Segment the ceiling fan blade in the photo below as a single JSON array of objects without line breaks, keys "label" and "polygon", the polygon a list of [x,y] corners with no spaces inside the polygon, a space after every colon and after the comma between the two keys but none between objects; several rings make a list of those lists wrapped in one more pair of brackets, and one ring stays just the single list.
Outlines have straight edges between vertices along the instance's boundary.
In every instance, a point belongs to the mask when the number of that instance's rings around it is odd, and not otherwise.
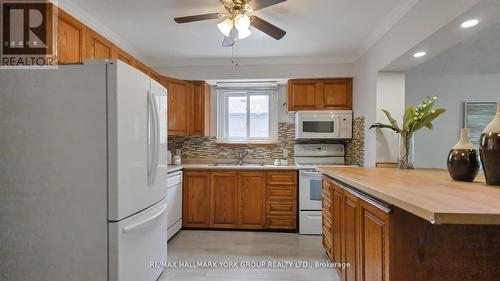
[{"label": "ceiling fan blade", "polygon": [[192,16],[180,17],[174,18],[174,20],[175,22],[180,24],[206,20],[217,19],[218,19],[224,16],[223,14],[219,13],[210,13],[212,14],[208,14],[196,15]]},{"label": "ceiling fan blade", "polygon": [[283,2],[285,2],[288,0],[251,0],[249,4],[249,5],[254,11],[266,8]]},{"label": "ceiling fan blade", "polygon": [[235,42],[236,42],[236,38],[238,38],[238,30],[234,27],[233,27],[229,35],[230,36],[224,37],[224,39],[222,45],[224,47],[230,47],[234,46]]},{"label": "ceiling fan blade", "polygon": [[281,39],[286,35],[286,31],[285,31],[270,23],[256,16],[252,16],[251,19],[251,25],[256,28],[267,34],[277,40]]}]

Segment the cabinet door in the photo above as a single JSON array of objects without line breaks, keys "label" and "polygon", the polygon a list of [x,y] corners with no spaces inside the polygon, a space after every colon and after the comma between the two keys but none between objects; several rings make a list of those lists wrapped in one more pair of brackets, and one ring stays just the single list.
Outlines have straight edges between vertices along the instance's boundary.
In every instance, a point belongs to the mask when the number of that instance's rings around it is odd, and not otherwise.
[{"label": "cabinet door", "polygon": [[85,26],[80,22],[62,10],[60,8],[58,11],[58,47],[58,64],[64,64],[79,63],[83,61],[85,54],[84,34],[86,30]]},{"label": "cabinet door", "polygon": [[[359,216],[360,212],[359,199],[355,196],[347,192],[344,192],[344,209],[343,213],[344,233],[343,243],[344,247],[344,262],[349,263],[351,266],[345,270],[345,281],[356,281],[357,279],[359,267],[358,259],[359,243],[359,225],[360,227]],[[373,280],[371,276],[369,280]]]},{"label": "cabinet door", "polygon": [[87,53],[86,58],[89,59],[112,59],[112,52],[114,45],[108,40],[94,31],[90,29],[88,29],[86,41],[87,46],[86,47],[86,51]]},{"label": "cabinet door", "polygon": [[266,211],[265,207],[266,201],[266,176],[265,172],[239,172],[238,182],[239,214],[239,226],[242,228],[260,229],[265,228],[266,220]]},{"label": "cabinet door", "polygon": [[352,110],[352,79],[327,79],[321,81],[321,89],[320,93],[321,97],[319,99],[321,102],[319,106],[323,109],[333,109]]},{"label": "cabinet door", "polygon": [[389,259],[388,255],[389,245],[389,214],[388,214],[373,206],[365,202],[362,202],[361,212],[360,235],[361,246],[360,247],[360,264],[362,269],[360,281],[384,281],[388,280],[388,270]]},{"label": "cabinet door", "polygon": [[210,136],[210,114],[211,90],[209,85],[202,81],[193,81],[189,83],[189,102],[188,107],[191,113],[192,114],[188,114],[189,128],[189,135],[194,136]]},{"label": "cabinet door", "polygon": [[186,82],[182,81],[169,81],[168,84],[168,135],[175,136],[182,136],[187,135],[188,130],[187,121],[187,100],[188,86]]},{"label": "cabinet door", "polygon": [[332,208],[331,206],[332,214],[332,221],[333,243],[333,258],[335,262],[342,262],[343,256],[343,250],[342,246],[343,234],[342,217],[344,200],[343,191],[338,187],[332,184]]},{"label": "cabinet door", "polygon": [[183,226],[193,228],[208,228],[210,225],[210,179],[208,171],[184,171],[183,190]]},{"label": "cabinet door", "polygon": [[288,109],[289,111],[306,110],[313,110],[318,108],[318,96],[320,83],[316,80],[290,80],[288,84],[288,93],[287,97]]},{"label": "cabinet door", "polygon": [[238,173],[235,171],[214,171],[210,173],[211,175],[210,187],[211,193],[211,227],[216,228],[236,228],[238,225],[238,216],[237,212],[238,208]]}]

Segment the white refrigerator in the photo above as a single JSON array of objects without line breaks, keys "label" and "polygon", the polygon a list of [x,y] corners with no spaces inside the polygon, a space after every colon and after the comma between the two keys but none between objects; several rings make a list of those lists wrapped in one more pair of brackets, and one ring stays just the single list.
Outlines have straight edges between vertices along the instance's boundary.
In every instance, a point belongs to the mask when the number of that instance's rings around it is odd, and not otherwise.
[{"label": "white refrigerator", "polygon": [[167,256],[167,220],[166,216],[167,176],[167,102],[166,89],[143,73],[120,61],[109,61],[63,66],[55,70],[0,70],[0,254],[0,280],[93,281],[108,280],[115,281],[152,281],[158,279]]}]

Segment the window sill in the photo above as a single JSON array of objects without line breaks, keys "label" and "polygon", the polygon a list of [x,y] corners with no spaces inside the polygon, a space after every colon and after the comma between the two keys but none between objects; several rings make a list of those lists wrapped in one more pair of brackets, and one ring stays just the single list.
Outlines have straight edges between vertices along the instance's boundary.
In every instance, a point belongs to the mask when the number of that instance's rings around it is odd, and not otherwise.
[{"label": "window sill", "polygon": [[237,147],[246,148],[260,148],[258,147],[267,148],[274,148],[278,147],[277,143],[217,143],[216,146],[219,147],[230,147],[239,148]]}]

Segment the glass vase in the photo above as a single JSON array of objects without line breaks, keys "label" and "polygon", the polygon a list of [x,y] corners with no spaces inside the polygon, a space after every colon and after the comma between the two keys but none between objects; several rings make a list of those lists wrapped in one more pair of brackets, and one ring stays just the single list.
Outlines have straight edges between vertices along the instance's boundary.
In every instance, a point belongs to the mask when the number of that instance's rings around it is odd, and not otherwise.
[{"label": "glass vase", "polygon": [[409,133],[411,134],[399,134],[399,139],[398,160],[398,168],[401,169],[414,169],[414,133]]}]

